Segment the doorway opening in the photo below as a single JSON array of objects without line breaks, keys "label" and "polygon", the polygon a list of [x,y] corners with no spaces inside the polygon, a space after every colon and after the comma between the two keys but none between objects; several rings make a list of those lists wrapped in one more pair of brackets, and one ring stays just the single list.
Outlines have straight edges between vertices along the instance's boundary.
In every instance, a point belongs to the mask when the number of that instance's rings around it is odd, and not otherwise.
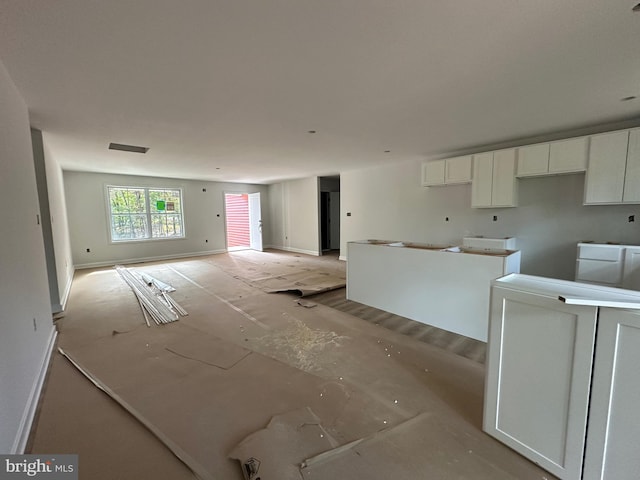
[{"label": "doorway opening", "polygon": [[340,176],[334,177],[320,177],[320,226],[321,248],[323,254],[340,250]]},{"label": "doorway opening", "polygon": [[260,192],[251,194],[243,193],[225,193],[224,197],[227,251],[233,251],[251,249],[262,251],[262,224],[260,202]]}]

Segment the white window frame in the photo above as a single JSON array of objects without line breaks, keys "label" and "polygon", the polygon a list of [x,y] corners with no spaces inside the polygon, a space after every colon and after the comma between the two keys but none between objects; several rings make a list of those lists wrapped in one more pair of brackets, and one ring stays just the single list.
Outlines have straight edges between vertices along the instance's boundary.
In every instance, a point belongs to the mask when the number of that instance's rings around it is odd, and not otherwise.
[{"label": "white window frame", "polygon": [[[110,185],[105,185],[105,195],[107,219],[107,226],[109,242],[114,244],[147,242],[181,240],[186,238],[186,233],[184,207],[184,201],[183,188],[174,186],[169,187],[165,187],[138,185]],[[111,189],[128,189],[143,190],[144,194],[146,223],[147,223],[146,236],[142,238],[129,238],[123,239],[113,238],[113,216],[118,214],[111,211],[111,199],[110,195]],[[180,214],[182,229],[182,235],[178,236],[162,237],[153,237],[152,216],[149,192],[151,190],[170,190],[179,192],[180,202]]]}]

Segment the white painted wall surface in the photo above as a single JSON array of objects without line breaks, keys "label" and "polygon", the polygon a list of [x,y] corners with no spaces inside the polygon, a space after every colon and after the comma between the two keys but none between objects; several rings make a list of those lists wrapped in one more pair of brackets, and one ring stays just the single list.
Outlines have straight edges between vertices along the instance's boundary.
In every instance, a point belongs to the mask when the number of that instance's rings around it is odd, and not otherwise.
[{"label": "white painted wall surface", "polygon": [[45,164],[47,180],[53,239],[56,262],[56,268],[61,306],[65,306],[70,290],[74,272],[67,214],[67,210],[63,177],[63,172],[58,162],[47,147],[47,134],[43,132],[43,140]]},{"label": "white painted wall surface", "polygon": [[2,247],[0,251],[0,453],[15,453],[23,451],[46,367],[46,362],[55,331],[52,321],[42,231],[36,220],[39,213],[39,208],[27,107],[5,68],[0,61],[0,190],[3,195],[4,207],[0,209],[0,224],[2,228]]},{"label": "white painted wall surface", "polygon": [[[521,273],[572,280],[574,276],[577,243],[584,240],[613,241],[636,244],[640,241],[640,222],[628,223],[627,216],[638,213],[637,206],[583,206],[584,174],[519,179],[519,207],[487,210],[471,208],[471,186],[467,184],[442,187],[420,187],[421,163],[417,161],[394,165],[341,173],[341,255],[346,256],[346,242],[375,238],[431,243],[461,244],[463,236],[480,235],[491,237],[516,236],[518,248],[522,251]],[[494,214],[499,218],[493,222]]]},{"label": "white painted wall surface", "polygon": [[268,185],[268,204],[269,208],[268,213],[269,222],[268,222],[271,232],[271,238],[267,248],[276,248],[283,249],[285,244],[285,229],[286,231],[284,213],[284,184],[282,183]]},{"label": "white painted wall surface", "polygon": [[[266,212],[268,204],[268,188],[264,185],[250,185],[135,176],[102,174],[64,171],[64,177],[73,262],[77,268],[154,259],[173,258],[196,255],[226,252],[224,224],[224,193],[261,193],[261,206]],[[158,240],[135,242],[109,243],[108,209],[105,190],[107,185],[162,187],[179,187],[183,189],[183,206],[186,237],[182,239]],[[270,243],[270,230],[266,226],[263,233],[266,245]]]},{"label": "white painted wall surface", "polygon": [[275,233],[273,247],[289,251],[314,255],[320,255],[319,222],[319,190],[317,177],[309,177],[276,184],[269,187],[272,197],[270,208],[275,216],[271,224]]}]

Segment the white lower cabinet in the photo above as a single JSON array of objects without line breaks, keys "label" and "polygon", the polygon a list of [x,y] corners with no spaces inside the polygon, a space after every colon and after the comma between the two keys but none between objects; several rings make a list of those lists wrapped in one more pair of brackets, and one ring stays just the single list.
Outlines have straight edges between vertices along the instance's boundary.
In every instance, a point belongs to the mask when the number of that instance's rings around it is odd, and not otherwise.
[{"label": "white lower cabinet", "polygon": [[622,275],[622,288],[634,290],[640,290],[640,247],[634,246],[632,247],[625,247],[624,258],[624,263]]},{"label": "white lower cabinet", "polygon": [[575,281],[615,287],[619,287],[630,290],[640,290],[640,246],[585,243],[579,243],[577,250],[576,270]]},{"label": "white lower cabinet", "polygon": [[584,475],[584,480],[614,480],[636,479],[640,477],[640,456],[638,450],[640,442],[640,381],[638,373],[640,362],[640,312],[636,311],[605,308],[601,308],[599,317],[597,347],[596,347],[590,411],[587,436]]},{"label": "white lower cabinet", "polygon": [[640,360],[640,312],[602,306],[607,305],[640,305],[640,293],[612,288],[516,274],[493,281],[491,294],[484,418],[485,431],[561,479],[636,479],[640,469],[640,456],[636,453],[640,440],[640,384],[637,371]]}]

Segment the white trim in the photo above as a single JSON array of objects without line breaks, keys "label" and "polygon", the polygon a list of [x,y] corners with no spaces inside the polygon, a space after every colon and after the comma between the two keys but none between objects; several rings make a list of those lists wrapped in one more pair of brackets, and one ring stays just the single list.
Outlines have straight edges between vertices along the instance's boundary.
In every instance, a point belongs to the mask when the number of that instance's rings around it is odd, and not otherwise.
[{"label": "white trim", "polygon": [[347,261],[347,259],[346,255],[340,255],[339,258],[339,260],[343,261]]},{"label": "white trim", "polygon": [[62,311],[66,310],[66,306],[68,301],[75,272],[75,268],[73,266],[71,269],[71,275],[67,277],[66,281],[66,285],[62,296],[60,300],[61,308]]},{"label": "white trim", "polygon": [[24,453],[31,430],[36,411],[48,369],[52,351],[57,335],[57,329],[52,324],[52,329],[47,348],[40,367],[40,371],[32,387],[14,442],[10,453],[16,453],[20,454]]},{"label": "white trim", "polygon": [[177,254],[158,256],[126,259],[97,262],[73,265],[75,269],[83,269],[110,266],[117,264],[123,264],[140,263],[154,261],[175,259],[209,255],[227,253],[227,249],[218,249],[220,250],[215,250]]},{"label": "white trim", "polygon": [[[187,238],[184,212],[183,187],[130,186],[117,185],[111,184],[104,184],[104,189],[106,204],[108,243],[114,245],[125,243],[134,243],[163,240],[183,240]],[[111,209],[111,204],[110,189],[132,189],[144,190],[145,212],[148,224],[148,237],[141,238],[113,239],[112,221],[114,215]],[[180,211],[179,213],[181,221],[182,235],[174,237],[154,237],[153,234],[152,216],[149,190],[174,190],[179,192],[180,202]]]},{"label": "white trim", "polygon": [[292,247],[278,246],[270,246],[265,248],[270,248],[280,250],[291,252],[304,254],[314,256],[320,256],[320,253],[316,251],[301,249],[296,248]]}]

